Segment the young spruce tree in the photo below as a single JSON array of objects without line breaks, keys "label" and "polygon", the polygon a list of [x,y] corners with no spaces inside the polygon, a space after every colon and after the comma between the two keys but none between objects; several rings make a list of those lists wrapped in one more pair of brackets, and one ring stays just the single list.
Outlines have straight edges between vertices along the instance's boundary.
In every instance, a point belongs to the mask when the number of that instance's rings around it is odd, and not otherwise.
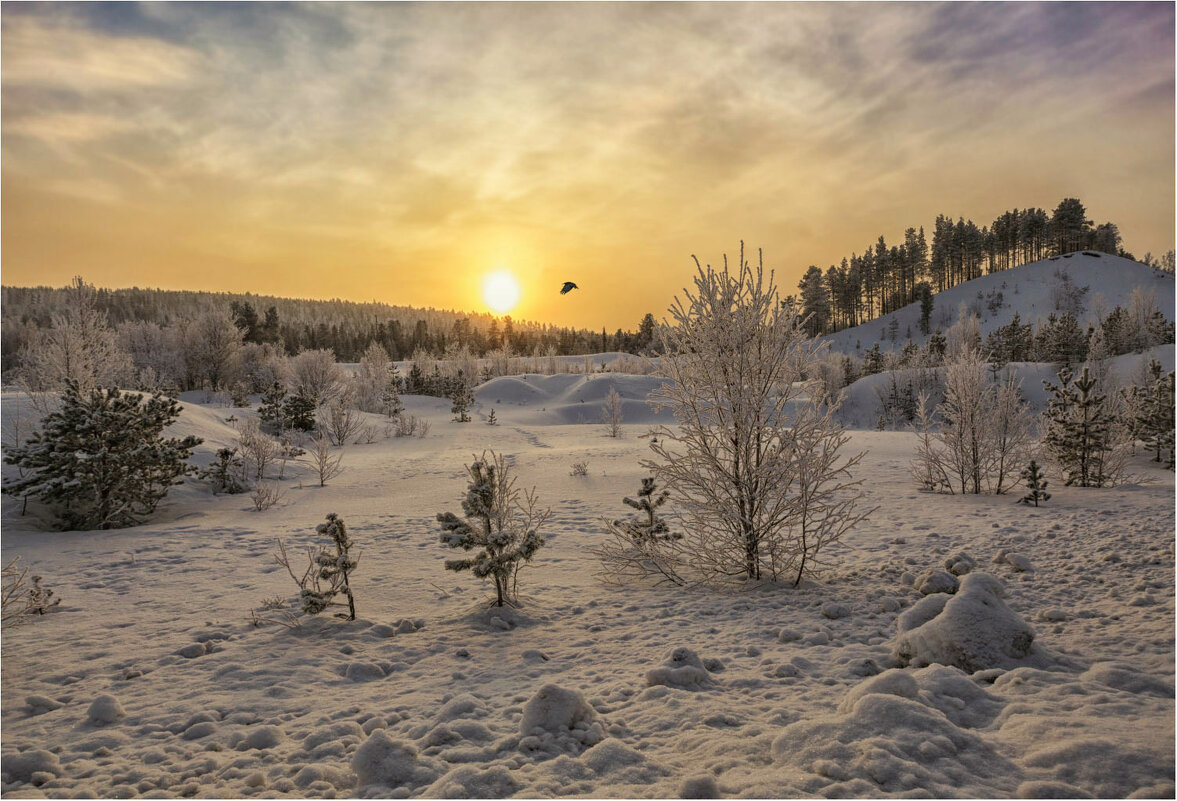
[{"label": "young spruce tree", "polygon": [[1037,508],[1040,502],[1048,501],[1051,496],[1046,490],[1048,483],[1041,468],[1035,460],[1031,460],[1029,466],[1021,471],[1020,477],[1025,483],[1028,492],[1020,499],[1018,503],[1033,504]]},{"label": "young spruce tree", "polygon": [[445,569],[457,571],[469,570],[479,578],[494,578],[496,593],[496,606],[502,606],[516,596],[517,572],[546,542],[538,532],[551,510],[538,510],[535,489],[522,493],[514,487],[515,480],[504,457],[488,450],[466,468],[471,480],[462,504],[464,516],[460,517],[451,512],[439,513],[437,517],[442,529],[441,542],[448,547],[477,552],[473,557],[445,561]]},{"label": "young spruce tree", "polygon": [[140,524],[154,509],[180,477],[195,470],[185,463],[193,449],[203,441],[197,437],[165,438],[161,432],[178,417],[181,408],[175,400],[158,394],[144,401],[143,396],[97,387],[84,392],[72,380],[62,395],[60,408],[43,418],[42,429],[4,456],[7,463],[26,469],[26,474],[3,484],[3,491],[18,496],[29,495],[55,508],[61,527],[68,530],[111,529]]},{"label": "young spruce tree", "polygon": [[1068,366],[1058,372],[1059,385],[1043,381],[1044,388],[1051,393],[1046,413],[1047,427],[1044,441],[1051,455],[1063,471],[1066,486],[1101,487],[1114,483],[1119,467],[1115,458],[1117,439],[1111,412],[1105,395],[1096,391],[1096,381],[1085,364],[1077,378]]}]

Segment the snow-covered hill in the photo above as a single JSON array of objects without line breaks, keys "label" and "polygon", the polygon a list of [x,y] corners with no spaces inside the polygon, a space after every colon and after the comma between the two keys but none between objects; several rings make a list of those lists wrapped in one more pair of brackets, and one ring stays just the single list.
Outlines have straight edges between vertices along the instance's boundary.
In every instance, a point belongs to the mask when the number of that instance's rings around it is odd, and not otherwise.
[{"label": "snow-covered hill", "polygon": [[[1127,307],[1135,288],[1153,292],[1156,307],[1170,320],[1174,319],[1174,276],[1134,261],[1093,251],[1085,251],[1043,260],[968,281],[934,295],[931,330],[946,330],[956,319],[962,303],[978,314],[983,335],[1010,322],[1016,312],[1023,322],[1037,326],[1056,310],[1051,293],[1066,274],[1077,288],[1088,287],[1078,319],[1083,329],[1118,305]],[[831,351],[861,355],[877,341],[884,350],[902,348],[909,336],[914,343],[922,344],[927,338],[919,332],[920,306],[917,302],[864,324],[843,330],[827,337]],[[897,322],[895,339],[891,339],[892,321]]]}]

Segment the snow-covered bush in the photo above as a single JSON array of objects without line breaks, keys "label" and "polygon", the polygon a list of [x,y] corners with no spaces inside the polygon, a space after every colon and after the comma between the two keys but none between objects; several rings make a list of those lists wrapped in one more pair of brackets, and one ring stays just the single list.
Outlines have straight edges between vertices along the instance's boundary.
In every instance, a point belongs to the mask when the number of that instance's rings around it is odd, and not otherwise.
[{"label": "snow-covered bush", "polygon": [[318,415],[318,429],[325,434],[332,444],[336,446],[344,446],[358,434],[363,424],[363,417],[351,407],[351,398],[348,392],[340,392]]},{"label": "snow-covered bush", "polygon": [[762,262],[754,269],[745,261],[742,244],[738,266],[730,272],[725,259],[722,271],[696,264],[695,288],[671,306],[672,325],[661,325],[662,375],[669,380],[649,396],[653,408],[671,410],[678,426],[658,426],[650,446],[655,458],[641,462],[665,482],[680,510],[685,537],[677,546],[688,565],[705,579],[780,577],[794,568],[798,582],[821,546],[830,543],[862,516],[854,512],[858,491],[848,472],[862,457],[837,458],[846,436],[832,418],[833,406],[823,406],[807,375],[821,351],[807,338],[794,306],[780,302],[771,271],[766,277]]},{"label": "snow-covered bush", "polygon": [[1013,472],[1026,455],[1032,441],[1032,417],[1020,391],[1020,383],[1012,375],[997,384],[990,383],[985,362],[977,351],[966,351],[945,367],[945,400],[929,413],[927,396],[921,393],[916,410],[916,429],[919,437],[915,459],[912,464],[913,474],[924,490],[966,494],[1003,494],[1017,484]]},{"label": "snow-covered bush", "polygon": [[14,495],[34,497],[53,507],[62,528],[74,530],[107,529],[136,525],[149,515],[181,476],[196,470],[185,463],[192,451],[202,440],[196,437],[164,438],[161,432],[177,418],[181,409],[175,400],[157,394],[145,400],[142,395],[123,393],[116,389],[94,388],[85,393],[71,380],[62,396],[60,408],[43,418],[41,430],[33,433],[26,443],[9,450],[3,459],[27,472],[4,483],[3,491]]},{"label": "snow-covered bush", "polygon": [[436,517],[442,528],[441,542],[448,547],[477,552],[473,557],[445,561],[445,569],[457,571],[469,570],[479,578],[494,578],[496,593],[496,605],[500,606],[516,597],[518,570],[527,563],[545,542],[539,531],[551,511],[537,509],[537,498],[534,488],[523,493],[515,487],[515,480],[504,457],[492,451],[486,451],[466,468],[471,480],[462,504],[464,516],[460,518],[452,512],[439,513]]},{"label": "snow-covered bush", "polygon": [[316,526],[316,533],[330,538],[333,548],[307,548],[308,565],[301,576],[296,575],[291,565],[284,543],[278,539],[279,552],[274,556],[278,564],[285,568],[299,587],[299,608],[302,613],[308,615],[317,614],[332,606],[344,606],[343,602],[334,600],[339,594],[346,598],[347,616],[340,613],[336,616],[355,621],[355,603],[349,580],[358,563],[349,553],[354,543],[349,537],[344,521],[334,513],[326,515],[326,521]]},{"label": "snow-covered bush", "polygon": [[572,462],[570,473],[571,476],[576,477],[588,476],[588,464],[587,460]]},{"label": "snow-covered bush", "polygon": [[242,455],[244,475],[249,476],[251,480],[259,481],[265,478],[265,471],[283,456],[281,443],[261,432],[257,419],[248,418],[242,421],[238,429],[238,448]]},{"label": "snow-covered bush", "polygon": [[[41,584],[42,578],[39,574],[28,578],[28,568],[19,564],[20,557],[16,557],[2,567],[2,588],[0,588],[0,620],[4,627],[18,626],[27,622],[32,615],[44,615],[47,610],[58,605],[61,599],[54,597],[55,593]],[[31,581],[31,586],[26,580]]]},{"label": "snow-covered bush", "polygon": [[304,350],[291,360],[292,383],[295,394],[303,396],[313,404],[316,409],[333,400],[343,389],[346,384],[346,376],[343,371],[336,363],[334,354],[329,350]]}]

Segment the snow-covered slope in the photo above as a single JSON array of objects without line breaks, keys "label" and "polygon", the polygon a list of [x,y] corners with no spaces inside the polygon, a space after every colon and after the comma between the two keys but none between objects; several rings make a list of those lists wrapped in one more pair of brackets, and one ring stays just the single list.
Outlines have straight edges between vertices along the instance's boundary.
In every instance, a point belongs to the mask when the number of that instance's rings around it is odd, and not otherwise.
[{"label": "snow-covered slope", "polygon": [[[1058,273],[1065,273],[1078,288],[1088,287],[1083,314],[1078,315],[1081,327],[1094,322],[1100,309],[1104,315],[1117,305],[1127,307],[1133,291],[1138,288],[1153,292],[1156,306],[1170,320],[1174,320],[1174,275],[1120,257],[1085,251],[1028,264],[968,281],[935,295],[930,330],[945,330],[956,321],[959,307],[963,304],[977,312],[983,334],[1007,324],[1017,312],[1022,322],[1037,325],[1055,311],[1051,290],[1059,283]],[[920,306],[917,302],[864,324],[825,337],[833,351],[860,355],[877,341],[883,350],[902,348],[910,334],[912,341],[921,344],[927,339],[919,330]],[[893,319],[898,323],[896,340],[892,341],[889,336]]]},{"label": "snow-covered slope", "polygon": [[[7,495],[3,500],[3,560],[19,555],[63,601],[59,608],[21,628],[4,629],[0,712],[4,797],[886,797],[1173,797],[1174,644],[1173,475],[1138,456],[1133,468],[1146,482],[1092,491],[1051,485],[1052,499],[1040,509],[1015,505],[1012,498],[919,494],[907,471],[915,440],[907,433],[855,431],[849,447],[869,452],[857,470],[875,513],[829,552],[834,567],[802,588],[764,584],[727,592],[607,586],[598,581],[601,520],[627,513],[620,499],[638,489],[648,445],[636,406],[621,439],[604,436],[601,424],[564,425],[582,407],[592,414],[611,386],[636,405],[652,378],[574,375],[503,378],[481,387],[470,424],[453,423],[446,400],[409,395],[407,410],[433,424],[426,438],[393,438],[342,448],[344,473],[320,488],[305,463],[289,468],[278,506],[257,513],[246,495],[214,496],[198,482],[177,489],[148,525],[115,532],[52,532]],[[442,566],[454,553],[440,545],[436,513],[460,508],[470,455],[490,446],[509,456],[523,488],[535,485],[552,515],[542,531],[548,541],[520,577],[521,608],[487,609],[488,586]],[[901,667],[895,649],[900,628],[930,604],[911,584],[924,570],[942,570],[962,550],[998,582],[974,578],[1035,633],[1030,653],[974,673],[942,665]],[[351,623],[322,616],[297,630],[249,625],[249,610],[266,598],[294,595],[294,584],[271,557],[279,536],[299,555],[328,511],[344,516],[360,557],[353,580],[359,619]],[[200,458],[233,438],[225,418],[252,413],[188,402],[175,431],[205,436]],[[940,641],[973,634],[948,615],[933,634]],[[588,475],[570,476],[572,462],[588,462]],[[5,416],[20,406],[15,396],[3,397]],[[484,424],[492,407],[500,425]]]}]

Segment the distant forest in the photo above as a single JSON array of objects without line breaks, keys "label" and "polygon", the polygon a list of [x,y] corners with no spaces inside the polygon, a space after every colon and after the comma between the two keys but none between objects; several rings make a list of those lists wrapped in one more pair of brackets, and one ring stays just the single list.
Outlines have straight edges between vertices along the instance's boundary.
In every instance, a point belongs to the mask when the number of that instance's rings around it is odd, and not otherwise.
[{"label": "distant forest", "polygon": [[[149,323],[164,328],[195,319],[212,310],[229,309],[246,342],[279,345],[289,356],[311,349],[330,349],[340,362],[357,362],[369,344],[379,343],[394,360],[407,359],[422,351],[441,358],[448,350],[464,348],[477,355],[504,348],[518,354],[544,353],[553,348],[561,356],[607,351],[639,353],[652,345],[655,323],[652,313],[645,316],[634,331],[596,332],[496,317],[492,315],[338,300],[307,300],[245,294],[147,289],[96,289],[95,305],[114,329],[129,323]],[[9,368],[37,329],[49,327],[66,302],[69,289],[42,287],[29,288],[7,287],[0,289],[0,331],[4,370]]]},{"label": "distant forest", "polygon": [[[929,303],[931,295],[980,276],[1052,256],[1089,249],[1137,260],[1122,248],[1120,231],[1114,222],[1093,224],[1079,198],[1066,198],[1050,214],[1041,208],[1013,209],[998,216],[990,225],[979,228],[973,221],[941,215],[935,219],[930,245],[923,227],[905,229],[903,244],[889,246],[882,235],[860,255],[854,254],[823,271],[811,265],[798,285],[800,295],[789,298],[806,314],[808,332],[814,336],[828,334],[867,322],[917,301]],[[1173,250],[1157,261],[1148,253],[1140,261],[1173,272]]]}]

